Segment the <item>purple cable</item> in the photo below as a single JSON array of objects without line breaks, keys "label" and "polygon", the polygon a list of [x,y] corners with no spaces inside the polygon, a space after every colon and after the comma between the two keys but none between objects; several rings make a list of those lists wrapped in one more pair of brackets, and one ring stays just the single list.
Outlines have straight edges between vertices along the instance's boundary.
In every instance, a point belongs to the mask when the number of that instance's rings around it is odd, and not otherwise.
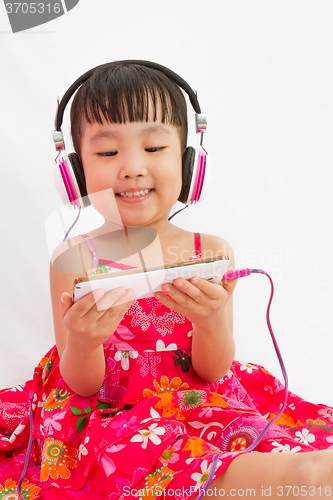
[{"label": "purple cable", "polygon": [[29,439],[24,466],[22,474],[18,483],[17,490],[18,495],[21,500],[24,500],[24,497],[22,496],[21,487],[25,477],[27,470],[30,453],[32,444],[33,424],[33,412],[32,408],[33,400],[33,391],[31,391],[29,397],[29,412],[30,430],[30,434]]},{"label": "purple cable", "polygon": [[67,231],[64,237],[63,241],[64,241],[68,238],[69,234],[78,221],[79,218],[81,213],[81,207],[79,207],[78,210],[78,214],[75,220],[68,230]]},{"label": "purple cable", "polygon": [[[272,329],[269,316],[270,308],[274,292],[274,287],[272,279],[265,271],[257,269],[242,269],[237,271],[232,270],[225,273],[222,279],[225,280],[233,280],[255,273],[265,274],[269,278],[271,285],[271,293],[267,309],[266,317],[267,323],[278,359],[281,367],[285,383],[285,393],[283,405],[279,411],[272,420],[269,421],[258,437],[246,451],[251,451],[260,443],[268,429],[279,417],[282,413],[287,405],[288,391],[288,379],[284,363]],[[29,399],[30,406],[29,410],[30,428],[30,435],[26,455],[25,465],[20,479],[18,485],[17,492],[21,500],[24,498],[21,494],[21,487],[26,474],[32,443],[33,422],[32,405],[32,394],[30,394]],[[210,485],[216,470],[217,461],[223,453],[219,453],[213,458],[212,469],[209,475],[205,486],[201,493],[198,495],[197,500],[201,500]],[[67,233],[68,234],[77,221],[80,214],[80,210],[78,216],[78,217]]]},{"label": "purple cable", "polygon": [[[274,287],[272,279],[265,271],[258,269],[250,269],[246,268],[239,270],[231,270],[226,272],[223,276],[222,280],[234,280],[251,274],[252,273],[258,273],[266,275],[269,279],[271,284],[271,293],[267,308],[266,318],[268,327],[273,343],[280,365],[285,383],[285,390],[284,401],[281,408],[274,418],[269,421],[256,440],[245,451],[252,451],[260,443],[270,426],[276,421],[286,408],[288,396],[288,379],[286,369],[275,337],[271,326],[269,314],[274,291]],[[213,458],[212,469],[207,479],[206,485],[198,496],[196,500],[200,500],[205,494],[211,482],[216,471],[217,461],[223,453],[219,453]]]}]

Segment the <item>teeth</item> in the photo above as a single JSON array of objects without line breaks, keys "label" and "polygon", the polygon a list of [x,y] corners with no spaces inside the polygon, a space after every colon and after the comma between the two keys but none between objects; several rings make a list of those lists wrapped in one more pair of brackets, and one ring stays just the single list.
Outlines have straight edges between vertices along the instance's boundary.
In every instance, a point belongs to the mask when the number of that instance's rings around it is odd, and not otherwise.
[{"label": "teeth", "polygon": [[127,197],[134,197],[143,196],[147,194],[151,191],[151,189],[147,189],[143,191],[131,192],[124,192],[120,193],[119,192],[120,196]]}]

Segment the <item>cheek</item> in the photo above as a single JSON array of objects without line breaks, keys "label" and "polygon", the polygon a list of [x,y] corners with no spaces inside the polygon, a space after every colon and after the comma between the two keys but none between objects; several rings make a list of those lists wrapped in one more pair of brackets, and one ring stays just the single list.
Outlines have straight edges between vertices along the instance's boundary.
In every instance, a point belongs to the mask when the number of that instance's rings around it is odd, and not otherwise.
[{"label": "cheek", "polygon": [[87,164],[83,164],[83,169],[85,177],[87,191],[88,195],[101,191],[105,189],[109,189],[113,186],[109,174],[107,177],[101,168],[97,169],[92,162],[87,167]]},{"label": "cheek", "polygon": [[96,173],[96,169],[91,168],[91,164],[90,167],[84,169],[87,193],[91,204],[95,209],[99,213],[105,218],[113,221],[118,221],[119,217],[116,198],[112,186],[110,179],[105,179],[102,172]]},{"label": "cheek", "polygon": [[169,193],[168,197],[171,202],[174,203],[177,201],[179,196],[182,189],[182,163],[180,162],[179,161],[177,167],[172,171],[174,172],[169,172],[169,174],[165,176],[165,184],[168,188],[168,193]]},{"label": "cheek", "polygon": [[113,182],[110,174],[110,170],[104,170],[99,166],[94,164],[93,160],[89,161],[86,160],[83,164],[87,193],[91,204],[95,209],[99,213],[108,220],[118,222],[119,220],[119,215],[116,199],[113,188]]},{"label": "cheek", "polygon": [[182,182],[182,164],[181,159],[177,158],[177,160],[172,162],[174,164],[170,168],[170,162],[165,163],[160,171],[160,175],[163,180],[162,184],[165,190],[166,187],[170,191],[174,192],[181,188]]},{"label": "cheek", "polygon": [[182,170],[183,172],[182,165],[182,158],[179,156],[176,163],[177,166],[175,170],[173,178],[174,182],[174,186],[175,190],[180,192],[182,185]]},{"label": "cheek", "polygon": [[180,157],[178,163],[177,180],[177,185],[179,189],[179,193],[180,192],[182,185],[183,168],[183,164],[182,157]]}]

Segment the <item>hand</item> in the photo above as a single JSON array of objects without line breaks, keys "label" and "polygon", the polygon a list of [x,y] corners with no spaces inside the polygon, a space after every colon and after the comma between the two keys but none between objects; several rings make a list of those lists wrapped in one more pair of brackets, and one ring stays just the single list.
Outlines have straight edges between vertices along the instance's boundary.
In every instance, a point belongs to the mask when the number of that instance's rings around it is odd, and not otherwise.
[{"label": "hand", "polygon": [[60,310],[63,321],[67,328],[67,341],[73,341],[79,347],[86,349],[93,349],[104,343],[114,332],[132,303],[135,299],[133,289],[116,288],[105,294],[103,290],[99,289],[88,294],[73,304],[71,295],[67,293],[62,293],[60,304]]},{"label": "hand", "polygon": [[210,330],[211,328],[218,327],[224,314],[226,305],[236,285],[237,281],[222,282],[219,285],[211,283],[203,278],[195,277],[188,281],[182,278],[177,278],[172,284],[166,284],[162,285],[163,292],[156,292],[155,297],[168,307],[182,314],[194,324],[199,327],[205,330]]}]

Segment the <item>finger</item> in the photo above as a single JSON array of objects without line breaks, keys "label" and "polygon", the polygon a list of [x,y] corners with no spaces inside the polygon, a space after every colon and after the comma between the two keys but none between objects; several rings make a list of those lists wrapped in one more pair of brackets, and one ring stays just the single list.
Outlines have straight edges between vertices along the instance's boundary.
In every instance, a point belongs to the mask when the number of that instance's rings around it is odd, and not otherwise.
[{"label": "finger", "polygon": [[[175,309],[174,305],[175,304],[182,307],[182,311],[180,311],[179,306],[176,310],[182,314],[183,314],[190,309],[196,308],[207,305],[207,297],[205,298],[204,294],[197,289],[192,285],[185,280],[181,284],[179,279],[177,279],[178,286],[171,285],[171,283],[164,283],[162,286],[162,295],[164,294],[172,299],[172,303],[169,299],[167,302],[160,300],[163,304],[172,309]],[[191,291],[191,294],[187,292]]]},{"label": "finger", "polygon": [[[191,311],[195,311],[199,315],[202,310],[206,308],[211,299],[205,295],[199,290],[188,282],[187,280],[183,280],[182,286],[178,289],[174,286],[170,284],[162,285],[161,300],[158,298],[162,303],[171,309],[173,309],[187,317]],[[193,297],[188,294],[186,291],[191,290]],[[179,290],[184,287],[184,292]]]},{"label": "finger", "polygon": [[132,289],[126,289],[124,294],[117,300],[113,307],[116,307],[122,305],[127,305],[132,303],[136,300],[135,291]]},{"label": "finger", "polygon": [[122,286],[117,288],[110,291],[101,298],[96,304],[96,309],[102,312],[112,307],[126,303],[131,300],[135,299],[134,291],[131,289],[125,290]]},{"label": "finger", "polygon": [[89,293],[75,302],[72,306],[71,311],[71,315],[75,315],[79,319],[83,318],[89,311],[93,309],[97,302],[104,296],[105,292],[101,289],[97,289]]},{"label": "finger", "polygon": [[[173,282],[173,286],[169,285],[162,286],[162,290],[165,291],[178,302],[186,308],[191,302],[195,301],[195,304],[206,305],[212,299],[209,297],[195,286],[188,280],[182,278],[178,278]],[[166,290],[170,289],[170,291]]]},{"label": "finger", "polygon": [[63,319],[67,312],[73,304],[72,297],[69,293],[65,292],[61,295],[60,306],[60,311],[62,319]]},{"label": "finger", "polygon": [[[192,304],[193,306],[193,299],[187,294],[186,289],[188,289],[188,286],[179,283],[177,287],[173,285],[168,283],[169,284],[163,284],[162,287],[162,291],[180,305],[186,308],[189,308]],[[197,302],[194,303],[197,304]]]},{"label": "finger", "polygon": [[217,285],[206,280],[202,278],[196,276],[192,278],[191,278],[189,283],[194,288],[189,288],[189,292],[186,293],[198,293],[193,290],[195,289],[199,290],[205,296],[215,300],[220,298],[221,296],[221,288]]},{"label": "finger", "polygon": [[123,287],[119,287],[112,290],[107,293],[105,293],[103,289],[97,289],[91,292],[77,301],[73,306],[71,313],[75,314],[78,319],[80,319],[89,314],[95,316],[97,312],[97,317],[103,315],[105,311],[111,307],[119,301],[126,302],[132,298],[127,296],[126,295],[126,291]]},{"label": "finger", "polygon": [[61,297],[60,306],[61,313],[63,318],[71,308],[71,315],[75,315],[79,319],[83,317],[95,306],[96,302],[102,298],[105,292],[101,289],[98,289],[91,292],[74,303],[70,294],[64,292]]},{"label": "finger", "polygon": [[168,295],[167,295],[163,292],[159,291],[154,293],[154,297],[167,307],[175,311],[176,311],[186,317],[186,313],[188,313],[188,308],[187,310],[183,307],[181,305]]},{"label": "finger", "polygon": [[125,314],[131,306],[135,299],[134,292],[133,290],[128,290],[122,298],[123,302],[116,304],[112,306],[108,309],[103,311],[103,315],[99,318],[98,322],[101,327],[107,328],[112,322],[112,327],[115,328],[115,323],[119,324]]},{"label": "finger", "polygon": [[224,280],[221,282],[223,287],[228,293],[229,294],[231,294],[235,288],[237,284],[238,280]]},{"label": "finger", "polygon": [[[223,280],[222,278],[221,283],[223,287],[228,293],[229,295],[232,294],[233,291],[236,286],[238,281],[237,279],[231,280]],[[228,268],[227,272],[235,270],[232,268]]]}]

